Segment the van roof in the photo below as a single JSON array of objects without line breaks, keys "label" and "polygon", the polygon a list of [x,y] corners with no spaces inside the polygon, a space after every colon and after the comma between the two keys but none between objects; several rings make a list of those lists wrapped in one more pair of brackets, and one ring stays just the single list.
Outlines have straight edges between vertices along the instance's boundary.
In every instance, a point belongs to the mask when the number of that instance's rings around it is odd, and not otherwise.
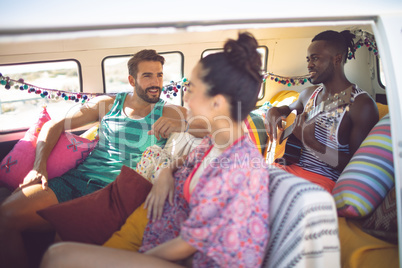
[{"label": "van roof", "polygon": [[192,1],[174,0],[169,1],[161,0],[128,2],[123,0],[106,1],[108,0],[91,1],[85,0],[55,1],[40,0],[34,1],[24,0],[20,1],[10,0],[2,0],[2,14],[0,18],[0,36],[9,35],[16,35],[49,32],[64,32],[107,29],[155,27],[186,27],[194,25],[210,25],[229,24],[239,22],[255,23],[305,21],[318,21],[336,19],[344,19],[351,20],[358,17],[374,18],[379,15],[393,13],[402,14],[402,0],[363,0],[352,1],[348,0],[326,1],[307,0],[303,1],[294,0],[280,1],[249,0],[245,2],[236,0],[205,0],[194,6]]}]

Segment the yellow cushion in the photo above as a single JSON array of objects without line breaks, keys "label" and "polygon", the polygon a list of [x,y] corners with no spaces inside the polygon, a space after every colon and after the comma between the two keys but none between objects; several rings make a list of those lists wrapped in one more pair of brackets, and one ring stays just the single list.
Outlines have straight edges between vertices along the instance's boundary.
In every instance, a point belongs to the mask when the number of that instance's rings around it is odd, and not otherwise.
[{"label": "yellow cushion", "polygon": [[399,267],[398,245],[395,245],[376,238],[362,231],[358,222],[342,217],[338,217],[339,227],[339,235],[341,247],[341,264],[343,268],[358,268],[362,267],[366,268],[377,267],[385,267],[389,268],[394,267]]},{"label": "yellow cushion", "polygon": [[142,244],[142,240],[144,231],[148,222],[147,211],[144,207],[144,202],[129,216],[119,231],[116,231],[102,246],[113,248],[122,249],[133,251],[138,251]]},{"label": "yellow cushion", "polygon": [[95,140],[93,139],[97,138],[99,124],[96,125],[90,128],[80,135],[80,136],[89,140]]},{"label": "yellow cushion", "polygon": [[378,108],[379,114],[379,120],[387,114],[389,113],[388,105],[382,104],[377,102],[377,104],[376,102]]},{"label": "yellow cushion", "polygon": [[292,90],[283,90],[279,92],[270,99],[270,103],[274,106],[279,107],[279,106],[288,105],[294,102],[298,98],[300,93],[297,92]]}]

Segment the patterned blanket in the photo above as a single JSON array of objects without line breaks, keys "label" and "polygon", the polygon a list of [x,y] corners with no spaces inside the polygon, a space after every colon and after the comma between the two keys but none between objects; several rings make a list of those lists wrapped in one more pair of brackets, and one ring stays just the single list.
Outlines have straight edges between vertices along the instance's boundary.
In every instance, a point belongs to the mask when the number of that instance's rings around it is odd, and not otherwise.
[{"label": "patterned blanket", "polygon": [[288,173],[272,165],[269,169],[270,183],[270,239],[266,251],[264,262],[262,267],[266,268],[293,267],[340,267],[340,245],[338,235],[338,221],[335,203],[331,194],[319,186]]}]

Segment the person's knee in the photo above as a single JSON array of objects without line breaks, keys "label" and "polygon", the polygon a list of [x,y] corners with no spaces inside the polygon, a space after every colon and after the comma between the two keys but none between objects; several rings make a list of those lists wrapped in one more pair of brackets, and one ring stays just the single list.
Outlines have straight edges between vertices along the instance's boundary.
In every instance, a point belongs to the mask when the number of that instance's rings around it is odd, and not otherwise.
[{"label": "person's knee", "polygon": [[48,248],[43,257],[40,266],[40,268],[56,267],[63,267],[63,264],[65,264],[64,258],[69,255],[68,252],[69,252],[69,248],[71,248],[71,244],[67,242],[61,242],[63,243],[58,243],[53,245]]},{"label": "person's knee", "polygon": [[43,191],[41,185],[33,185],[35,186],[28,187],[22,191],[13,194],[8,198],[4,202],[0,203],[0,230],[12,230],[23,231],[29,228],[34,228],[38,230],[47,229],[49,228],[48,223],[37,214],[38,210],[45,208],[58,203],[56,197],[53,192],[47,191]]}]

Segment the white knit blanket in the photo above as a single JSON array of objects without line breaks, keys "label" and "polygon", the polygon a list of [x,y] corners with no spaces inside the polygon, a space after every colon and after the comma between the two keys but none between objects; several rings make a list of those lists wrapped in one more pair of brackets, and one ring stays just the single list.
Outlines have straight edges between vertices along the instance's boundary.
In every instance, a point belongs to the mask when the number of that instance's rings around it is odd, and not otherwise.
[{"label": "white knit blanket", "polygon": [[338,224],[336,208],[332,195],[319,186],[272,166],[270,169],[270,238],[262,267],[278,268],[283,267],[304,267],[308,268],[317,267],[340,267],[340,245],[338,235]]}]

